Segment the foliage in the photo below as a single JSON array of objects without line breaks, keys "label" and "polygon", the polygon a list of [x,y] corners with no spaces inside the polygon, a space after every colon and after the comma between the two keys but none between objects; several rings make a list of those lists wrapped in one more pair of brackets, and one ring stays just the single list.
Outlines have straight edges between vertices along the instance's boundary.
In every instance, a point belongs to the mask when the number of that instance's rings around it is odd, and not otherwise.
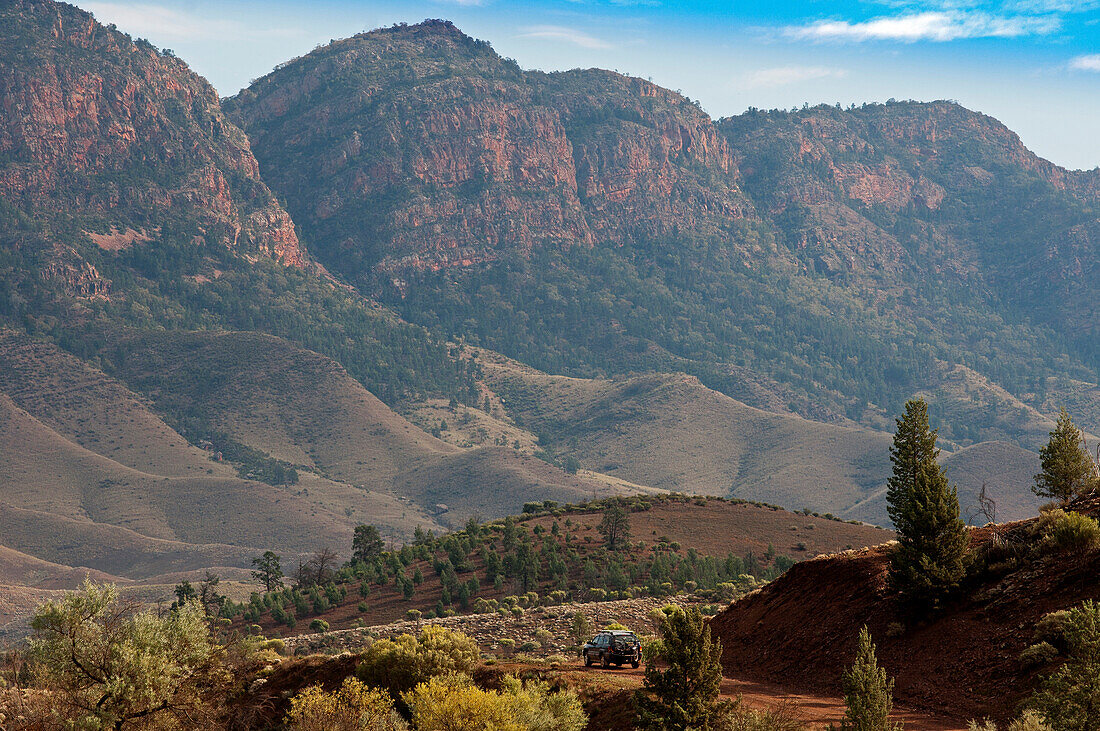
[{"label": "foliage", "polygon": [[1100,606],[1089,600],[1068,611],[1064,618],[1064,629],[1067,646],[1067,659],[1063,665],[1044,678],[1026,706],[1041,714],[1055,731],[1086,731],[1100,727]]},{"label": "foliage", "polygon": [[1049,642],[1043,641],[1028,646],[1019,654],[1019,660],[1022,667],[1029,669],[1040,666],[1045,666],[1054,660],[1058,655],[1058,650]]},{"label": "foliage", "polygon": [[716,728],[720,731],[805,731],[806,727],[799,718],[797,709],[793,704],[784,703],[765,709],[755,709],[747,707],[742,697],[738,696],[734,701],[722,709]]},{"label": "foliage", "polygon": [[937,431],[930,428],[927,404],[923,399],[906,401],[904,415],[896,419],[896,431],[890,451],[890,459],[893,466],[892,473],[887,483],[887,511],[895,527],[900,531],[905,518],[908,501],[913,490],[918,470],[937,459],[940,450],[936,447]]},{"label": "foliage", "polygon": [[[1055,731],[1036,710],[1024,710],[1019,718],[1015,719],[1006,727],[1006,731]],[[994,722],[988,720],[980,722],[973,719],[968,725],[968,731],[998,731],[997,726]]]},{"label": "foliage", "polygon": [[57,698],[54,714],[80,728],[119,728],[159,717],[190,723],[212,718],[229,678],[223,663],[223,651],[211,635],[204,612],[193,600],[162,616],[120,602],[115,586],[97,585],[86,579],[80,590],[40,606],[33,617],[31,647],[38,674]]},{"label": "foliage", "polygon": [[1093,518],[1073,511],[1067,512],[1057,509],[1044,512],[1041,522],[1046,537],[1057,550],[1064,552],[1084,553],[1100,545],[1100,524]]},{"label": "foliage", "polygon": [[382,690],[370,688],[354,678],[346,678],[338,690],[327,694],[320,685],[310,686],[297,693],[291,700],[286,722],[289,728],[295,731],[404,731],[408,727],[394,709],[392,698]]},{"label": "foliage", "polygon": [[252,572],[253,579],[262,584],[268,593],[275,591],[281,584],[283,573],[281,567],[280,556],[268,549],[260,557],[252,559],[252,565],[257,568]]},{"label": "foliage", "polygon": [[357,525],[353,533],[352,555],[354,560],[368,562],[381,555],[384,550],[385,545],[377,528],[372,525]]},{"label": "foliage", "polygon": [[1087,450],[1082,432],[1075,426],[1067,412],[1062,408],[1055,429],[1051,431],[1048,443],[1040,449],[1041,472],[1034,477],[1033,491],[1037,496],[1058,499],[1064,504],[1074,497],[1091,492],[1098,484],[1097,466]]},{"label": "foliage", "polygon": [[640,728],[673,731],[692,729],[706,730],[716,728],[721,715],[721,706],[718,697],[722,674],[720,662],[721,643],[712,638],[710,629],[701,613],[695,607],[666,613],[660,625],[663,648],[662,658],[667,664],[667,669],[662,671],[654,664],[646,665],[644,687],[634,695]]},{"label": "foliage", "polygon": [[525,727],[519,720],[512,705],[506,697],[500,693],[479,689],[465,675],[447,675],[428,679],[402,695],[410,710],[413,724],[417,729],[447,731],[524,731]]},{"label": "foliage", "polygon": [[372,686],[385,688],[395,694],[406,691],[431,678],[447,674],[463,674],[471,672],[478,660],[479,652],[476,642],[461,632],[438,626],[428,626],[423,629],[418,637],[404,634],[390,640],[380,640],[375,642],[363,652],[355,676]]},{"label": "foliage", "polygon": [[529,731],[581,731],[587,726],[588,718],[577,695],[573,691],[564,689],[552,692],[549,683],[537,680],[529,680],[521,681],[513,676],[506,676],[501,682],[501,693],[509,704],[520,724]]},{"label": "foliage", "polygon": [[841,724],[842,731],[900,731],[901,725],[890,722],[889,717],[892,705],[893,680],[888,678],[885,669],[878,666],[875,650],[868,628],[864,626],[860,631],[856,659],[852,667],[843,674],[842,681],[847,709],[845,719]]},{"label": "foliage", "polygon": [[898,544],[891,554],[890,581],[909,609],[920,613],[934,609],[945,595],[957,587],[965,572],[963,560],[969,540],[964,523],[960,520],[957,492],[949,483],[936,459],[936,434],[929,426],[926,407],[922,400],[907,402],[905,415],[900,418],[891,457],[895,466],[888,493],[889,508],[898,536]]},{"label": "foliage", "polygon": [[630,543],[630,523],[628,511],[618,503],[614,503],[604,510],[601,521],[597,526],[597,530],[604,538],[609,550],[616,550]]}]

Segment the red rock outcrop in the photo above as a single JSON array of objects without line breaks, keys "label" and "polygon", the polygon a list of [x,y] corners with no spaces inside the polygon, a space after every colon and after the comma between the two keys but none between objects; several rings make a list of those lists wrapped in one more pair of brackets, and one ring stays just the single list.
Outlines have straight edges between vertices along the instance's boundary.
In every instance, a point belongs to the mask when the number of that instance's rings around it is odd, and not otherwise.
[{"label": "red rock outcrop", "polygon": [[524,71],[442,20],[379,30],[334,43],[288,63],[226,103],[234,119],[249,131],[268,180],[284,197],[298,222],[309,227],[329,266],[360,282],[379,273],[397,283],[404,272],[464,267],[528,253],[538,247],[564,248],[719,229],[751,212],[751,205],[738,189],[729,145],[703,112],[681,96],[644,81],[598,70],[550,74]]},{"label": "red rock outcrop", "polygon": [[265,253],[298,267],[304,262],[293,224],[259,177],[259,168],[244,134],[224,117],[215,90],[177,58],[96,22],[92,16],[74,7],[45,0],[13,0],[0,7],[0,161],[0,194],[35,216],[58,216],[89,220],[101,231],[104,223],[119,229],[163,230],[161,235],[204,236],[249,253]]}]

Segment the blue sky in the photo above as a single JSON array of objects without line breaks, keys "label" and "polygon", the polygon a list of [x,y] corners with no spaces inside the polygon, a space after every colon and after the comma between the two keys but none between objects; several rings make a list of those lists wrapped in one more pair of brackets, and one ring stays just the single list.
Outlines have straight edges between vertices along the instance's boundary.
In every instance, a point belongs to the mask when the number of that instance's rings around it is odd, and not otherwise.
[{"label": "blue sky", "polygon": [[647,78],[698,100],[713,117],[737,114],[752,106],[763,108],[903,99],[952,99],[1005,121],[1036,153],[1070,168],[1100,167],[1100,0],[943,0],[935,3],[898,0],[777,2],[725,0],[269,0],[76,0],[76,4],[127,32],[174,51],[228,96],[278,63],[334,39],[376,27],[434,17],[451,19],[468,34],[490,41],[499,53],[516,59],[524,67],[551,70],[597,66]]}]

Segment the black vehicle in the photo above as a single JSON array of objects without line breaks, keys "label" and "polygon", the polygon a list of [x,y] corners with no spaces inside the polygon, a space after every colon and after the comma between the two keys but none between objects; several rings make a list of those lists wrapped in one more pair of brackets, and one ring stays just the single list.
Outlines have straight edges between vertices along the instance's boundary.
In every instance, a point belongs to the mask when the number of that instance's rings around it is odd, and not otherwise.
[{"label": "black vehicle", "polygon": [[590,667],[597,662],[606,668],[612,665],[619,666],[629,662],[634,669],[640,666],[641,654],[640,642],[634,632],[623,630],[607,630],[600,632],[583,647],[582,654],[586,666]]}]

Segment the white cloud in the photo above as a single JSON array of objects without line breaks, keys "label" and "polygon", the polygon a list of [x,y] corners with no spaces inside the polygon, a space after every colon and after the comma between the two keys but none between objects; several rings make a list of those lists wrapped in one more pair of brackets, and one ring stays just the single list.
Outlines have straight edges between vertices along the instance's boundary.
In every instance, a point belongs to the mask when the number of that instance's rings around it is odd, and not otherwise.
[{"label": "white cloud", "polygon": [[170,8],[143,3],[105,2],[95,1],[81,2],[79,6],[90,12],[102,23],[113,23],[122,31],[136,37],[145,37],[158,42],[223,39],[235,40],[296,35],[296,31],[288,29],[258,29],[233,20],[207,18],[183,12]]},{"label": "white cloud", "polygon": [[1054,16],[997,16],[979,12],[941,11],[927,11],[855,22],[840,20],[822,20],[803,26],[788,27],[784,33],[790,37],[803,40],[868,41],[873,40],[890,40],[906,42],[927,41],[941,42],[969,38],[1008,38],[1049,33],[1059,28],[1061,22]]},{"label": "white cloud", "polygon": [[538,26],[529,26],[521,29],[520,37],[564,42],[584,48],[591,49],[609,49],[614,46],[607,42],[572,28],[553,25],[542,25]]},{"label": "white cloud", "polygon": [[845,69],[817,66],[783,66],[752,71],[746,74],[736,82],[737,86],[743,88],[771,88],[825,78],[840,78],[848,74]]},{"label": "white cloud", "polygon": [[1069,66],[1072,69],[1093,72],[1100,72],[1100,54],[1090,54],[1088,55],[1082,55],[1075,58],[1070,61]]}]

